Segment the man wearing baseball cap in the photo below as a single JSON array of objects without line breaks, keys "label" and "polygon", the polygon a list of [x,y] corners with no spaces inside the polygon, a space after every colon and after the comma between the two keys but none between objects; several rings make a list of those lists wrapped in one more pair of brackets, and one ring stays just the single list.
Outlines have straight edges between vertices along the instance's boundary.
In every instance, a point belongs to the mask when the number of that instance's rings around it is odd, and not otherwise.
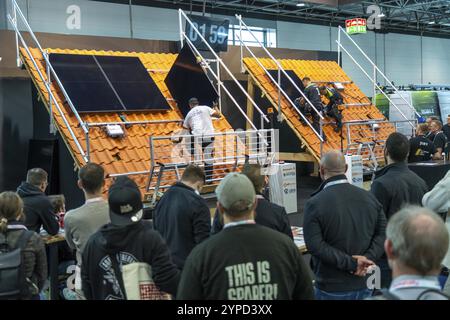
[{"label": "man wearing baseball cap", "polygon": [[160,290],[174,295],[179,281],[179,272],[171,259],[167,246],[159,234],[154,230],[149,222],[142,220],[143,208],[140,191],[135,182],[127,177],[123,176],[117,178],[109,190],[108,196],[109,212],[111,223],[105,225],[90,237],[83,252],[81,273],[82,279],[82,288],[87,300],[122,300],[127,298],[124,288],[123,280],[119,270],[122,266],[132,263],[145,262],[151,266],[153,279],[156,285]]},{"label": "man wearing baseball cap", "polygon": [[201,299],[208,300],[272,300],[313,299],[312,279],[298,249],[289,237],[281,233],[260,225],[255,224],[254,217],[256,202],[256,194],[252,183],[245,175],[238,173],[230,173],[221,182],[216,190],[218,211],[223,215],[224,229],[219,233],[195,247],[189,256],[184,267],[178,291],[177,298],[189,300]]}]

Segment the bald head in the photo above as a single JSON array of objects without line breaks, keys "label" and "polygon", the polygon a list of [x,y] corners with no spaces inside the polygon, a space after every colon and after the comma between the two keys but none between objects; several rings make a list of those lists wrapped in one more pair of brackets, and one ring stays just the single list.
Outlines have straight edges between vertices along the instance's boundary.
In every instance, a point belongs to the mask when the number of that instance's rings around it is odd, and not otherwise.
[{"label": "bald head", "polygon": [[[391,262],[394,262],[395,268],[400,269],[405,268],[412,270],[421,275],[431,275],[439,272],[441,267],[441,263],[447,253],[449,242],[449,234],[442,219],[437,214],[426,208],[415,206],[410,206],[404,208],[392,216],[388,224],[386,232],[387,238],[385,246],[388,257]],[[394,270],[394,272],[402,273],[401,270]]]},{"label": "bald head", "polygon": [[324,154],[321,159],[320,164],[320,172],[323,179],[325,180],[337,175],[345,174],[347,167],[344,155],[339,151],[333,150],[335,151],[330,151]]}]

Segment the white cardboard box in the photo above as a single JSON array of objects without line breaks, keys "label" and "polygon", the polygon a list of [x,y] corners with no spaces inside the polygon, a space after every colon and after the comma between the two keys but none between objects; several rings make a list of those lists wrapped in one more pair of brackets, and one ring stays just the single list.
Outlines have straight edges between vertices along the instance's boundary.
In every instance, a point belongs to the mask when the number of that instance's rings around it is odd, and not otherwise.
[{"label": "white cardboard box", "polygon": [[348,167],[346,174],[348,181],[352,184],[361,188],[363,188],[363,165],[362,156],[360,155],[346,155],[345,158],[346,163]]},{"label": "white cardboard box", "polygon": [[285,208],[287,213],[297,213],[297,192],[296,169],[295,163],[283,163],[281,164],[276,164],[272,165],[272,169],[275,173],[269,176],[270,198],[271,202],[275,203]]}]

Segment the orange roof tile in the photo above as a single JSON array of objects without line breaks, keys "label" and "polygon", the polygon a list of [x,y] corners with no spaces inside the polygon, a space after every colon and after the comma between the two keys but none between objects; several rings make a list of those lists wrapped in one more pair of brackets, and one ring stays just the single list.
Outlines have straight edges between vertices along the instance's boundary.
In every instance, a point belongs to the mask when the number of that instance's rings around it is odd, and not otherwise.
[{"label": "orange roof tile", "polygon": [[[372,103],[351,80],[335,61],[298,60],[288,59],[280,59],[279,61],[285,70],[293,70],[300,79],[306,76],[317,82],[350,82],[343,84],[345,88],[342,92],[345,104],[366,103]],[[320,141],[309,126],[301,124],[298,114],[288,101],[282,95],[281,104],[282,112],[289,125],[308,148],[311,153],[316,159],[320,159],[321,151],[321,146]],[[253,79],[266,95],[273,105],[277,107],[278,97],[278,91],[276,86],[265,73],[254,58],[244,58],[244,64],[247,70]],[[389,134],[395,131],[394,125],[388,123],[381,123],[375,137],[369,125],[354,125],[350,126],[350,135],[353,143],[357,139],[361,142],[371,142],[374,140],[385,140]],[[351,106],[341,107],[343,118],[343,122],[353,120],[385,119],[381,112],[371,104],[367,106]],[[341,136],[333,131],[334,125],[324,125],[324,132],[327,137],[327,142],[323,144],[323,151],[341,148]],[[266,69],[277,69],[275,62],[268,58],[260,58],[259,60]],[[347,129],[345,125],[342,131],[342,141],[343,149],[347,150]],[[383,153],[383,144],[378,144],[374,149],[375,155],[382,159]],[[333,119],[326,117],[324,122],[334,124]],[[362,154],[367,156],[368,150]],[[323,102],[327,102],[325,98]]]},{"label": "orange roof tile", "polygon": [[[91,127],[89,131],[90,161],[98,163],[104,167],[107,174],[117,174],[129,172],[150,171],[150,156],[149,137],[154,136],[169,136],[175,131],[181,129],[181,123],[173,122],[133,125],[124,129],[125,135],[121,138],[112,138],[107,135],[102,127]],[[142,121],[175,120],[183,119],[182,114],[173,99],[164,81],[177,56],[177,54],[148,53],[102,51],[88,50],[46,49],[50,53],[57,53],[89,55],[133,56],[139,58],[172,108],[167,111],[127,112],[126,117],[127,121]],[[51,89],[65,116],[68,120],[69,126],[74,132],[84,151],[86,150],[86,137],[76,118],[72,113],[60,89],[56,83],[52,82]],[[53,113],[56,125],[71,154],[77,166],[83,165],[85,162],[60,114],[53,105]],[[48,98],[49,94],[30,58],[23,47],[20,51],[23,60],[49,112]],[[121,121],[117,113],[97,113],[95,114],[80,114],[82,121],[91,123],[116,122]],[[45,61],[38,49],[30,48],[31,54],[37,62],[38,67],[46,79],[46,71]],[[232,130],[231,126],[223,116],[221,119],[213,121],[216,131],[224,131]],[[141,174],[132,176],[144,193],[148,180],[148,174]],[[170,155],[174,145],[170,142],[165,151],[157,150],[159,157],[161,152]],[[167,175],[174,182],[175,175]],[[112,182],[108,178],[107,187]],[[216,176],[221,172],[217,169]]]}]

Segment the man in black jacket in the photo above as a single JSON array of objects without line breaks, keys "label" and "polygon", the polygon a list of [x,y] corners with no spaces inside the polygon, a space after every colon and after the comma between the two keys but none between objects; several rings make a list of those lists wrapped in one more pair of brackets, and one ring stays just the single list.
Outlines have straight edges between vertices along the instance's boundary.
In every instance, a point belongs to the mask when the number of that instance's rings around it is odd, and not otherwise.
[{"label": "man in black jacket", "polygon": [[179,272],[171,260],[169,251],[164,241],[158,233],[152,229],[150,222],[142,221],[143,209],[140,191],[135,182],[123,176],[118,178],[110,188],[108,200],[111,223],[106,224],[90,237],[83,251],[81,268],[82,290],[87,300],[121,300],[128,299],[125,288],[127,284],[123,283],[122,266],[135,263],[146,263],[150,266],[154,283],[146,284],[144,288],[145,293],[155,293],[159,290],[175,295],[179,279]]},{"label": "man in black jacket", "polygon": [[185,300],[270,300],[313,299],[312,281],[307,267],[298,249],[290,238],[281,233],[254,223],[254,211],[256,203],[254,187],[247,177],[238,173],[230,173],[221,182],[216,191],[218,202],[218,208],[223,217],[225,225],[222,231],[196,247],[189,256],[184,267],[178,291],[177,298]]},{"label": "man in black jacket", "polygon": [[[319,88],[313,83],[309,77],[304,77],[302,81],[304,88],[304,94],[319,113],[323,111],[323,105],[320,96]],[[320,124],[319,120],[320,118],[317,112],[313,110],[310,104],[302,97],[296,99],[295,102],[299,109],[305,117],[309,114],[311,115],[313,122],[312,126],[319,135],[320,133]],[[302,124],[306,125],[304,120],[301,116],[300,120]],[[322,135],[323,139],[326,140],[326,136],[323,132]]]},{"label": "man in black jacket", "polygon": [[[390,135],[386,141],[384,153],[387,166],[375,173],[375,179],[371,187],[371,191],[382,205],[388,221],[393,214],[394,214],[407,204],[420,205],[424,195],[428,190],[426,182],[421,178],[409,169],[406,163],[410,147],[407,137],[400,133],[395,132]],[[381,270],[381,285],[383,289],[389,287],[391,280],[391,273],[385,255],[377,262]]]},{"label": "man in black jacket", "polygon": [[185,170],[180,181],[176,183],[164,193],[157,206],[154,213],[153,220],[154,229],[160,233],[167,243],[171,253],[174,262],[181,271],[183,267],[187,257],[194,247],[209,237],[211,228],[211,216],[210,211],[204,199],[199,195],[199,191],[205,182],[205,173],[200,167],[193,165],[188,165]]},{"label": "man in black jacket", "polygon": [[47,174],[42,168],[32,168],[27,173],[26,182],[22,182],[20,186],[17,188],[17,192],[24,202],[25,225],[28,229],[39,233],[42,225],[47,234],[54,235],[58,234],[59,228],[58,218],[54,213],[54,209],[49,199],[44,193],[48,185],[47,177],[48,178]]},{"label": "man in black jacket", "polygon": [[330,84],[329,88],[328,86],[321,86],[319,89],[321,95],[325,96],[329,101],[327,105],[325,106],[324,110],[327,116],[332,117],[336,122],[336,126],[334,130],[336,132],[341,132],[343,124],[342,123],[342,113],[339,109],[339,105],[344,104],[342,95]]},{"label": "man in black jacket", "polygon": [[[256,194],[257,203],[255,215],[255,222],[259,224],[283,233],[293,239],[291,227],[286,211],[284,208],[267,200],[262,194],[265,187],[265,176],[262,172],[261,166],[257,164],[246,164],[241,172],[248,177],[253,184]],[[223,229],[223,222],[219,212],[216,208],[213,224],[211,231],[212,234],[216,234]]]},{"label": "man in black jacket", "polygon": [[383,253],[383,244],[385,236],[386,219],[381,205],[371,193],[350,184],[346,179],[345,172],[347,168],[344,157],[339,151],[332,151],[324,155],[321,160],[320,169],[321,176],[324,181],[319,188],[305,204],[304,213],[304,235],[306,246],[312,257],[312,265],[316,278],[316,299],[323,300],[358,300],[366,298],[372,294],[366,283],[366,271]]}]

